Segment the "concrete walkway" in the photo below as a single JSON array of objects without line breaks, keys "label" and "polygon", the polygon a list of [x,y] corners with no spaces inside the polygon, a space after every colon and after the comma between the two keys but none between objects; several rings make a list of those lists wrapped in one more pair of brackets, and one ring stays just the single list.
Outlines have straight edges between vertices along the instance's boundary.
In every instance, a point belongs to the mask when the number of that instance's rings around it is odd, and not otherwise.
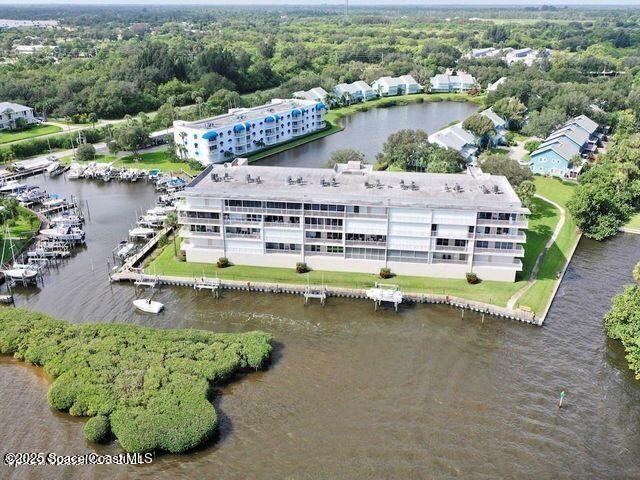
[{"label": "concrete walkway", "polygon": [[507,303],[507,308],[514,309],[514,307],[519,300],[531,287],[535,283],[540,266],[541,263],[544,256],[555,242],[565,222],[566,214],[564,208],[555,202],[543,196],[536,194],[535,196],[549,203],[559,210],[560,214],[560,218],[556,227],[551,237],[546,244],[544,248],[537,258],[532,270],[530,278],[524,287],[519,290],[511,297]]}]

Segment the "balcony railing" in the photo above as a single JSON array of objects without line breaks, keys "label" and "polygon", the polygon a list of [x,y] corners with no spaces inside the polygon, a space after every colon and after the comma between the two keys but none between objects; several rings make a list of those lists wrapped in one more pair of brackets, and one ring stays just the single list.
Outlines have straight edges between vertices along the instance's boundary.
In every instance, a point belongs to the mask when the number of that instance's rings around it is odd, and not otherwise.
[{"label": "balcony railing", "polygon": [[192,224],[200,224],[205,225],[216,224],[220,224],[220,219],[206,218],[189,217],[185,216],[179,216],[178,219],[179,223],[191,225]]},{"label": "balcony railing", "polygon": [[462,252],[466,252],[468,249],[468,245],[466,246],[444,245],[437,245],[434,247],[434,251],[449,251]]},{"label": "balcony railing", "polygon": [[366,217],[364,218],[382,219],[386,219],[388,214],[384,213],[380,213],[360,212],[347,212],[347,217],[355,217],[359,218]]},{"label": "balcony railing", "polygon": [[331,225],[327,224],[321,225],[305,224],[305,230],[310,231],[328,230],[335,231],[342,231],[344,227],[343,225]]},{"label": "balcony railing", "polygon": [[246,207],[226,206],[224,210],[225,212],[242,213],[274,214],[279,215],[289,215],[298,216],[302,215],[302,210],[277,209],[273,208],[266,208]]},{"label": "balcony railing", "polygon": [[262,238],[261,237],[260,233],[247,234],[235,233],[227,233],[229,232],[225,233],[225,238],[230,239],[242,239],[255,240],[259,240]]},{"label": "balcony railing", "polygon": [[522,261],[515,258],[513,262],[496,262],[474,261],[473,264],[475,266],[487,266],[494,267],[515,268],[518,270],[522,270]]},{"label": "balcony railing", "polygon": [[519,256],[524,256],[524,249],[521,245],[516,248],[508,249],[476,247],[475,252],[477,254],[505,254]]},{"label": "balcony railing", "polygon": [[276,249],[272,249],[269,248],[265,249],[266,253],[277,253],[282,254],[297,255],[301,255],[302,252],[298,250],[292,250]]},{"label": "balcony railing", "polygon": [[320,252],[306,251],[304,256],[327,256],[342,257],[344,256],[344,252]]},{"label": "balcony railing", "polygon": [[374,247],[386,247],[388,242],[384,241],[371,241],[351,240],[346,240],[345,243],[347,246],[351,246]]},{"label": "balcony railing", "polygon": [[254,225],[259,225],[261,224],[261,220],[238,219],[231,219],[225,218],[225,225],[243,225],[247,224]]},{"label": "balcony railing", "polygon": [[445,264],[462,265],[466,265],[469,261],[465,260],[443,259],[433,258],[431,263],[434,264]]},{"label": "balcony railing", "polygon": [[305,216],[312,217],[322,217],[343,218],[345,213],[345,212],[332,211],[320,210],[305,210]]},{"label": "balcony railing", "polygon": [[342,239],[338,239],[318,238],[305,238],[305,243],[308,244],[325,244],[338,245],[342,245]]},{"label": "balcony railing", "polygon": [[499,241],[506,241],[513,242],[522,243],[526,242],[526,233],[522,232],[516,235],[507,234],[487,233],[489,234],[482,233],[478,233],[475,238],[481,240],[488,239]]},{"label": "balcony railing", "polygon": [[528,220],[510,220],[488,219],[478,219],[477,222],[478,225],[498,225],[502,226],[505,225],[516,228],[516,227],[521,228],[526,228],[528,224]]},{"label": "balcony railing", "polygon": [[191,237],[195,236],[212,237],[216,237],[220,238],[222,233],[218,232],[202,231],[194,231],[186,229],[182,229],[179,231],[179,235],[183,237]]},{"label": "balcony railing", "polygon": [[267,227],[287,228],[292,229],[299,229],[301,224],[297,223],[275,222],[264,222],[264,226]]}]

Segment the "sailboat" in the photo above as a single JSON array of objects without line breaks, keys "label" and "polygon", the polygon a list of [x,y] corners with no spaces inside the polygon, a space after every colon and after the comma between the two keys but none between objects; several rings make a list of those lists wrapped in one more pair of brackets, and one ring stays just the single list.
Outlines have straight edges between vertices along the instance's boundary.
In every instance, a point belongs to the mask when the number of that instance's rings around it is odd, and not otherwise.
[{"label": "sailboat", "polygon": [[37,280],[38,271],[34,266],[23,264],[18,264],[15,259],[15,248],[9,235],[8,227],[5,228],[4,242],[9,241],[9,248],[12,254],[13,261],[11,268],[3,269],[2,271],[7,279],[14,281],[19,281],[25,283],[32,282]]}]

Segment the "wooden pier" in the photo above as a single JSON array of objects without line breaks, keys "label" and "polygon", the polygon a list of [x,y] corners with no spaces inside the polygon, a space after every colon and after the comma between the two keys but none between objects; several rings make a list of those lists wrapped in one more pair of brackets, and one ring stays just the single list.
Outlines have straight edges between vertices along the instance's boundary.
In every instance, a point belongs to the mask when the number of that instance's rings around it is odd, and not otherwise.
[{"label": "wooden pier", "polygon": [[[403,302],[435,304],[447,305],[464,310],[470,310],[482,315],[488,315],[515,320],[534,325],[541,326],[539,320],[533,312],[520,309],[511,309],[504,307],[447,295],[419,293],[403,292]],[[280,293],[304,296],[308,289],[319,291],[325,288],[325,299],[329,297],[337,297],[359,299],[369,299],[366,289],[338,287],[328,287],[299,284],[286,284],[219,279],[220,284],[219,289],[240,290],[251,292]],[[162,285],[194,287],[196,279],[192,277],[183,277],[156,275],[157,282]],[[110,276],[111,281],[118,282],[122,281],[134,282],[140,278],[142,271],[138,269],[120,269]]]}]

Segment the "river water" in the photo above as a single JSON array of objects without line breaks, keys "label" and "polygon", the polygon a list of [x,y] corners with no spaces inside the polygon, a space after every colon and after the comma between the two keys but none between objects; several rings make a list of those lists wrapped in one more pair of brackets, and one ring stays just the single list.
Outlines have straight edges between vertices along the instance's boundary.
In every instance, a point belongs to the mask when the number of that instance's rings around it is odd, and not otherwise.
[{"label": "river water", "polygon": [[[90,213],[87,248],[45,277],[44,289],[18,292],[17,303],[75,322],[122,322],[161,327],[186,327],[233,333],[261,328],[273,334],[277,342],[272,362],[265,371],[244,375],[216,388],[215,404],[222,420],[218,440],[190,455],[159,455],[151,465],[139,467],[22,467],[14,469],[0,465],[0,478],[169,478],[466,478],[640,478],[640,386],[626,366],[621,347],[604,337],[601,318],[609,305],[610,297],[631,281],[630,269],[640,255],[640,236],[621,235],[608,242],[581,241],[543,328],[506,320],[481,317],[447,307],[421,305],[403,306],[398,314],[387,308],[376,312],[368,302],[331,298],[325,307],[315,304],[304,307],[301,297],[224,292],[220,299],[186,288],[161,288],[156,298],[167,305],[165,314],[149,316],[133,311],[134,287],[108,284],[106,260],[115,244],[124,237],[137,209],[150,206],[155,196],[150,186],[37,179],[53,193],[78,195]],[[82,430],[85,421],[50,409],[45,398],[50,381],[41,369],[0,356],[0,452],[54,452],[59,454],[120,453],[117,443],[100,447],[85,442]],[[564,409],[557,409],[558,394],[567,391]]]}]

